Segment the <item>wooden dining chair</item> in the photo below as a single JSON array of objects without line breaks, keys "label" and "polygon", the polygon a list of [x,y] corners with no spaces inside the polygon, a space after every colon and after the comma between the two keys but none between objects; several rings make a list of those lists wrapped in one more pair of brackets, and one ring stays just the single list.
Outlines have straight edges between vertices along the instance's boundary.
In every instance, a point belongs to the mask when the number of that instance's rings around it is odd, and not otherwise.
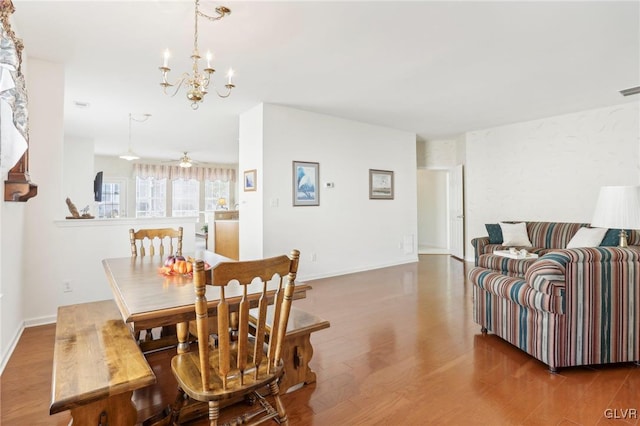
[{"label": "wooden dining chair", "polygon": [[[160,256],[169,255],[182,255],[183,228],[179,226],[178,230],[170,228],[144,229],[139,229],[137,232],[130,228],[129,232],[131,247],[131,252],[132,256],[140,255],[144,257],[147,253],[152,256],[157,252]],[[174,249],[174,241],[175,243],[175,252]]]},{"label": "wooden dining chair", "polygon": [[[147,253],[151,256],[157,254],[161,257],[172,255],[182,255],[183,228],[179,227],[178,229],[166,228],[140,229],[136,232],[133,228],[129,230],[129,234],[131,249],[131,254],[134,258],[139,255],[144,257]],[[176,334],[175,325],[160,328],[160,335],[163,336]],[[144,339],[147,343],[153,340],[152,329],[147,329]],[[136,335],[136,340],[140,339],[139,331]],[[154,347],[149,347],[149,349],[154,349]],[[175,253],[174,250],[174,243],[175,245]]]},{"label": "wooden dining chair", "polygon": [[[218,330],[230,330],[230,310],[235,311],[236,307],[230,307],[225,295],[225,290],[232,286],[241,286],[242,299],[237,307],[238,329],[232,334],[219,332],[216,345],[209,345],[208,317],[204,265],[202,261],[196,261],[194,266],[195,308],[198,337],[198,351],[179,354],[172,358],[171,367],[179,386],[178,405],[185,404],[185,394],[194,400],[208,403],[209,421],[211,426],[217,425],[222,401],[243,399],[259,402],[259,406],[246,406],[247,412],[235,418],[233,424],[255,424],[272,419],[280,424],[288,425],[287,415],[279,394],[278,380],[283,375],[282,347],[290,311],[299,259],[299,250],[293,250],[289,256],[284,255],[260,260],[221,263],[212,269],[212,286],[218,290],[217,318]],[[249,312],[250,304],[247,298],[247,287],[253,282],[253,286],[260,285],[261,296],[258,303],[255,336],[249,333]],[[269,337],[265,325],[267,309],[271,295],[267,295],[267,283],[273,279],[279,283],[272,300],[275,308],[272,330],[278,330]],[[176,406],[173,411],[173,421],[177,423],[180,406]],[[273,399],[275,407],[267,399]]]}]

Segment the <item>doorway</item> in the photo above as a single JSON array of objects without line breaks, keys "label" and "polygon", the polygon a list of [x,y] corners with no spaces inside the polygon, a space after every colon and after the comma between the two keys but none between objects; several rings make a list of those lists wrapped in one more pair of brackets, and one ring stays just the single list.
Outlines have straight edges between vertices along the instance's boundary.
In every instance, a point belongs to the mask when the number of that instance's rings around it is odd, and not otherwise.
[{"label": "doorway", "polygon": [[417,181],[418,194],[417,198],[418,210],[418,254],[448,254],[464,260],[463,182],[462,175],[462,165],[448,169],[434,169],[418,168],[417,173]]}]

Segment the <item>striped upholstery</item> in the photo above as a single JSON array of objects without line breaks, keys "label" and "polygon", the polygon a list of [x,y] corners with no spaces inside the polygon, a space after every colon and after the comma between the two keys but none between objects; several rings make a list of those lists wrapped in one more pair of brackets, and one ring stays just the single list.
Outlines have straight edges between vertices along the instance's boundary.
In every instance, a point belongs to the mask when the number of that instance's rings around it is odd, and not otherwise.
[{"label": "striped upholstery", "polygon": [[524,278],[510,277],[482,267],[475,267],[469,273],[469,279],[474,285],[474,318],[477,323],[553,368],[560,367],[621,362],[640,361],[640,250],[610,247],[560,249],[548,254],[531,265],[527,270]]},{"label": "striped upholstery", "polygon": [[508,276],[515,277],[524,277],[529,265],[533,263],[534,259],[515,259],[489,254],[484,254],[479,256],[478,264],[477,266],[496,271]]},{"label": "striped upholstery", "polygon": [[638,230],[632,230],[630,234],[628,236],[628,245],[633,246],[640,246],[640,231]]},{"label": "striped upholstery", "polygon": [[[533,247],[526,247],[528,252],[543,255],[553,250],[565,248],[570,240],[576,233],[580,227],[590,226],[589,224],[581,223],[547,222],[526,222],[527,232]],[[471,242],[475,251],[475,265],[479,266],[479,257],[483,254],[491,254],[495,250],[504,250],[510,248],[499,244],[490,244],[488,237],[473,238]],[[634,229],[628,237],[628,245],[640,246],[640,231]]]}]

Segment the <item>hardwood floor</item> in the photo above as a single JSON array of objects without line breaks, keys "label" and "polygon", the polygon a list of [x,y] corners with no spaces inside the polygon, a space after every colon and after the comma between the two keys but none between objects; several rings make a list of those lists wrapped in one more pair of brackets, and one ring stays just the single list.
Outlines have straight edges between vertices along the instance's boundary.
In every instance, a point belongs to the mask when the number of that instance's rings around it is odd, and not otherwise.
[{"label": "hardwood floor", "polygon": [[[447,424],[588,425],[612,423],[621,426],[640,424],[640,368],[632,364],[561,369],[557,375],[550,374],[545,365],[493,335],[483,336],[472,318],[472,293],[465,274],[469,265],[443,255],[420,256],[420,263],[387,268],[314,281],[306,299],[294,301],[294,305],[330,320],[331,327],[313,334],[314,355],[311,364],[318,377],[318,382],[283,396],[291,425],[406,425]],[[26,329],[0,380],[2,425],[67,425],[69,414],[47,415],[50,396],[54,325]],[[159,380],[157,385],[135,392],[134,397],[140,420],[171,402],[175,395],[175,385],[168,366],[171,350],[150,355],[149,360]],[[194,425],[206,425],[204,419]]]}]

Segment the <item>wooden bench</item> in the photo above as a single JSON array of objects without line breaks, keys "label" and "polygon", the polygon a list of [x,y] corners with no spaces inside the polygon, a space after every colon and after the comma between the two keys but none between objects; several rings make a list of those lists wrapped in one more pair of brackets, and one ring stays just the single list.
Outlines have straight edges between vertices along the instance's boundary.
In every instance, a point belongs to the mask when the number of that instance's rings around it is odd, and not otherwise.
[{"label": "wooden bench", "polygon": [[[309,363],[313,355],[313,348],[310,341],[310,336],[312,332],[328,328],[330,327],[330,322],[298,308],[291,307],[287,328],[287,332],[283,346],[282,356],[284,363],[284,375],[279,385],[281,394],[283,394],[290,390],[296,389],[304,384],[315,383],[317,374],[310,369]],[[273,322],[273,306],[267,307],[267,331],[271,332],[270,326]],[[251,314],[256,311],[253,308],[250,312],[250,322],[255,325],[256,321],[256,317]]]},{"label": "wooden bench", "polygon": [[53,363],[52,401],[50,407],[50,415],[70,409],[73,425],[133,425],[137,423],[137,411],[131,399],[133,390],[156,383],[156,378],[135,340],[129,327],[123,322],[119,309],[113,300],[95,302],[58,307]]}]

